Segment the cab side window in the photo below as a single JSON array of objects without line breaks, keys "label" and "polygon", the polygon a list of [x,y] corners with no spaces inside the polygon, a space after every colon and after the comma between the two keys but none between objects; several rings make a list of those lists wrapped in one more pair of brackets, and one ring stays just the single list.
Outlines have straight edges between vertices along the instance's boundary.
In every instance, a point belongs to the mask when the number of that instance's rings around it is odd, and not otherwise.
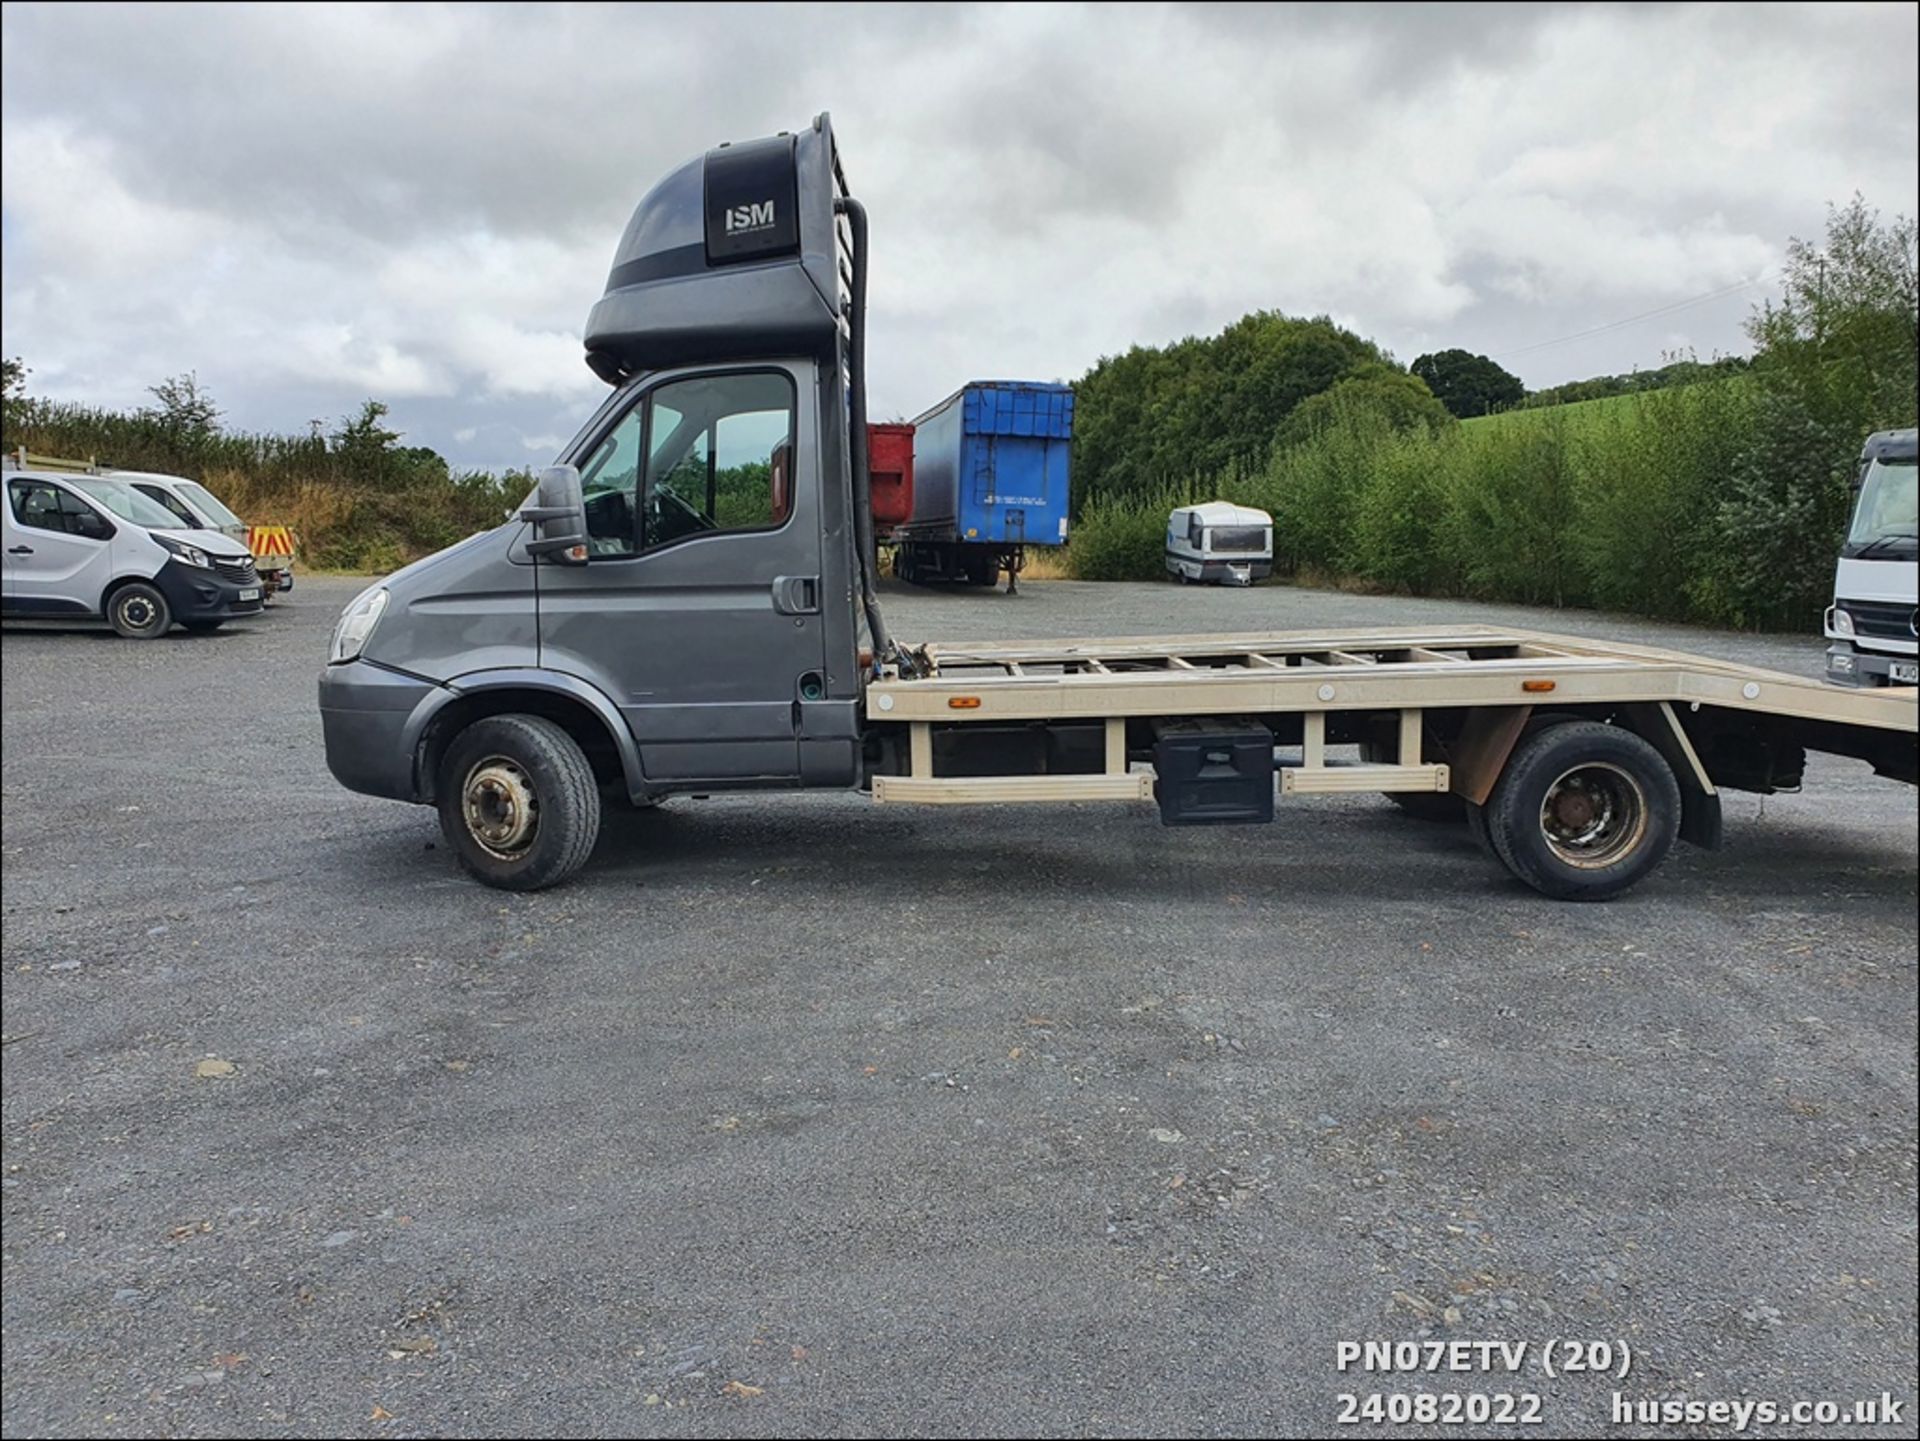
[{"label": "cab side window", "polygon": [[9,499],[15,519],[21,526],[73,535],[101,538],[112,533],[109,525],[81,500],[57,486],[25,479],[16,479],[8,482]]},{"label": "cab side window", "polygon": [[792,383],[783,372],[752,372],[693,377],[661,386],[625,416],[581,467],[592,556],[631,556],[705,533],[761,530],[782,526],[792,510],[793,495],[795,398]]}]

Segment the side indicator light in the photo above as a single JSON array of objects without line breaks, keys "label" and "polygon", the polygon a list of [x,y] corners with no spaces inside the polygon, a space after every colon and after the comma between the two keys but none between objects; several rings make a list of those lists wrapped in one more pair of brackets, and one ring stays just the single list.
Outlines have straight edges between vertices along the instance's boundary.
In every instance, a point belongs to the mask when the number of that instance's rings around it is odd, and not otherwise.
[{"label": "side indicator light", "polygon": [[1536,680],[1524,680],[1521,687],[1525,693],[1546,693],[1554,691],[1557,683],[1552,680]]},{"label": "side indicator light", "polygon": [[981,699],[977,696],[954,696],[949,698],[947,703],[950,709],[961,710],[978,709],[981,705]]}]

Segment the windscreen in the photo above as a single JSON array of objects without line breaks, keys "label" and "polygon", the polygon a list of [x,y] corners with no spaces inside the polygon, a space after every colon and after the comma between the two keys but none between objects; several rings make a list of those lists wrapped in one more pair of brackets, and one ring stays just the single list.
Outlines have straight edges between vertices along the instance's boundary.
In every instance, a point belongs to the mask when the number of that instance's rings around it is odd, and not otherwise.
[{"label": "windscreen", "polygon": [[1213,526],[1210,531],[1210,549],[1215,552],[1264,552],[1267,547],[1267,533],[1264,527],[1226,526]]},{"label": "windscreen", "polygon": [[220,526],[242,526],[244,522],[205,488],[194,482],[184,482],[179,488],[202,512]]},{"label": "windscreen", "polygon": [[181,529],[182,522],[162,505],[139,492],[128,482],[108,479],[74,477],[69,483],[118,517],[141,527],[152,529]]},{"label": "windscreen", "polygon": [[1913,460],[1885,461],[1876,458],[1868,467],[1856,506],[1848,540],[1850,547],[1904,540],[1912,543],[1920,531],[1920,491],[1916,490],[1916,465]]}]

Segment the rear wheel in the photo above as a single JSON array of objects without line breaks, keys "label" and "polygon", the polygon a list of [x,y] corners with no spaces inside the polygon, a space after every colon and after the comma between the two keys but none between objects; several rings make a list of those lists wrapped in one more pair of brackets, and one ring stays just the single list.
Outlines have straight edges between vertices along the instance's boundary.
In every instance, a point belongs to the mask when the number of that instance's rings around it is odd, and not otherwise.
[{"label": "rear wheel", "polygon": [[485,718],[470,725],[453,740],[442,761],[437,784],[437,805],[443,833],[468,872],[492,887],[520,891],[538,890],[566,880],[587,861],[599,834],[602,802],[591,767],[577,742],[560,726],[542,717],[512,714]]},{"label": "rear wheel", "polygon": [[168,602],[158,588],[146,582],[136,581],[127,584],[115,591],[108,602],[107,617],[114,630],[124,638],[152,639],[163,635],[171,628],[172,618]]},{"label": "rear wheel", "polygon": [[1495,847],[1486,816],[1486,808],[1463,798],[1462,802],[1468,831],[1483,851],[1491,858],[1504,862]]},{"label": "rear wheel", "polygon": [[1603,900],[1626,890],[1662,863],[1677,834],[1681,811],[1679,784],[1661,753],[1641,737],[1619,727],[1585,720],[1546,727],[1522,742],[1509,761],[1485,808],[1484,821],[1494,851],[1515,876],[1545,895],[1560,899]]}]

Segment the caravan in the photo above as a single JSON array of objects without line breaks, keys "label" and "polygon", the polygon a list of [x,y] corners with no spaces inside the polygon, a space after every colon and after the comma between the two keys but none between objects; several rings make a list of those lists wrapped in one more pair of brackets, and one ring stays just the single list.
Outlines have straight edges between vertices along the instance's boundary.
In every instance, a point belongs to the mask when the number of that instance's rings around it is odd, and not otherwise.
[{"label": "caravan", "polygon": [[1166,567],[1181,583],[1206,582],[1246,585],[1269,576],[1272,568],[1272,518],[1266,511],[1217,501],[1174,509],[1171,514],[1166,539]]}]

